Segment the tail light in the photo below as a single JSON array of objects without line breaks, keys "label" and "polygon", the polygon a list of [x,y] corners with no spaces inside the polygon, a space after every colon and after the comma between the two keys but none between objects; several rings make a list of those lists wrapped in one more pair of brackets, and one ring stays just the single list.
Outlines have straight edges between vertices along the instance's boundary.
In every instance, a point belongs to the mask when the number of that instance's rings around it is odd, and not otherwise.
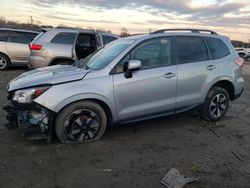
[{"label": "tail light", "polygon": [[42,49],[42,45],[36,44],[34,44],[30,43],[29,46],[30,50],[36,50],[34,51],[41,50]]},{"label": "tail light", "polygon": [[244,65],[244,59],[239,57],[238,56],[235,60],[236,65],[237,64],[242,68]]}]

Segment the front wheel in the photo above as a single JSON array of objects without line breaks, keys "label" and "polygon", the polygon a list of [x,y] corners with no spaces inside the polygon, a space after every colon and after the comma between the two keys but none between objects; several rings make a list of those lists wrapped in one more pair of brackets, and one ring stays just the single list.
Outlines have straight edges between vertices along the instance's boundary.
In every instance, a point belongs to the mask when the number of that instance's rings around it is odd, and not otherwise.
[{"label": "front wheel", "polygon": [[55,129],[58,139],[63,143],[81,143],[85,142],[94,141],[101,138],[105,130],[107,125],[107,121],[106,114],[102,107],[98,104],[94,102],[90,101],[81,101],[72,104],[67,107],[60,112],[56,119]]},{"label": "front wheel", "polygon": [[209,92],[207,96],[204,104],[201,110],[201,117],[206,120],[211,121],[217,121],[221,119],[226,113],[228,109],[230,101],[230,98],[228,93],[227,90],[224,89],[219,87],[213,87]]}]

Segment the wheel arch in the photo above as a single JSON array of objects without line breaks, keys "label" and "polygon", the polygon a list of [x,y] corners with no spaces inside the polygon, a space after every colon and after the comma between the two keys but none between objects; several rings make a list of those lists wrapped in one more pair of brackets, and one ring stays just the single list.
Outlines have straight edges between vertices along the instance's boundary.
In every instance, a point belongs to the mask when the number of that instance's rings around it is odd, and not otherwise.
[{"label": "wheel arch", "polygon": [[232,99],[233,101],[235,94],[235,88],[232,82],[228,80],[220,80],[218,81],[212,85],[208,91],[208,92],[214,87],[219,87],[225,89],[228,93],[231,101]]},{"label": "wheel arch", "polygon": [[10,65],[11,64],[11,60],[9,56],[5,53],[4,52],[0,52],[0,54],[1,54],[7,57],[9,61]]},{"label": "wheel arch", "polygon": [[68,102],[56,112],[57,115],[64,109],[70,105],[78,102],[86,101],[90,101],[94,102],[98,104],[102,107],[106,114],[108,120],[108,124],[106,125],[110,126],[114,125],[113,124],[116,120],[116,115],[114,113],[114,109],[112,109],[111,105],[107,103],[107,101],[101,99],[96,97],[88,97],[81,99],[73,100],[69,102]]}]

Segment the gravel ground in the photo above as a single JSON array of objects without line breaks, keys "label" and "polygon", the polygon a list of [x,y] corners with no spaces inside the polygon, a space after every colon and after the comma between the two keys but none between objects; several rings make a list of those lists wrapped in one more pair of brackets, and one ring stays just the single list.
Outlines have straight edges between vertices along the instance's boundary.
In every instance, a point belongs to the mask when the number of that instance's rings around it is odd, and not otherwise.
[{"label": "gravel ground", "polygon": [[[126,125],[108,129],[102,139],[93,143],[73,145],[64,145],[55,140],[50,144],[25,140],[21,137],[18,129],[6,130],[4,126],[5,119],[3,112],[0,108],[0,187],[21,187],[25,188],[48,187],[62,188],[67,187],[93,187],[116,188],[138,187],[149,188],[165,187],[160,184],[160,179],[173,167],[177,168],[181,173],[192,177],[196,177],[200,180],[185,187],[190,188],[208,188],[212,187],[221,188],[243,188],[250,187],[250,93],[250,63],[244,67],[244,76],[246,80],[246,88],[241,98],[235,101],[224,119],[214,124],[209,124],[216,131],[216,135],[207,127],[207,123],[199,119],[195,111],[183,114]],[[2,107],[6,102],[6,85],[8,81],[26,70],[24,69],[13,69],[5,72],[0,72],[0,102]],[[243,161],[239,160],[232,152],[233,150],[242,157]],[[103,172],[104,169],[111,169],[111,171]]]}]

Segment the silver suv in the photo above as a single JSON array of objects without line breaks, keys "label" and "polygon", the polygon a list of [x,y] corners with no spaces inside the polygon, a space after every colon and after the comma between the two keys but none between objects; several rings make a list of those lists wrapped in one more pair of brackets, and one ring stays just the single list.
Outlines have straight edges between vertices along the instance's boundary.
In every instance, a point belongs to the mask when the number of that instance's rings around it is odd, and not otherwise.
[{"label": "silver suv", "polygon": [[201,117],[209,121],[218,121],[224,116],[228,109],[230,101],[234,100],[242,94],[244,87],[244,81],[242,74],[243,59],[240,58],[228,38],[211,31],[194,30],[183,32],[168,30],[161,30],[151,34],[128,37],[114,41],[84,59],[77,62],[73,65],[60,65],[37,69],[23,74],[9,83],[8,89],[10,104],[4,108],[8,114],[7,119],[11,122],[18,122],[25,136],[32,139],[43,138],[50,140],[53,130],[62,143],[76,143],[96,140],[102,136],[107,126],[131,122],[188,111],[192,109],[200,110]]},{"label": "silver suv", "polygon": [[86,57],[101,47],[118,38],[118,36],[106,33],[98,32],[91,30],[64,29],[54,28],[53,29],[45,30],[37,37],[34,39],[30,45],[31,55],[30,55],[28,64],[29,68],[36,68],[54,65],[63,64],[72,64],[75,60],[79,60]]},{"label": "silver suv", "polygon": [[30,54],[29,48],[28,45],[39,33],[39,32],[25,30],[6,28],[0,28],[0,70],[6,70],[11,65],[27,65],[28,58]]}]

